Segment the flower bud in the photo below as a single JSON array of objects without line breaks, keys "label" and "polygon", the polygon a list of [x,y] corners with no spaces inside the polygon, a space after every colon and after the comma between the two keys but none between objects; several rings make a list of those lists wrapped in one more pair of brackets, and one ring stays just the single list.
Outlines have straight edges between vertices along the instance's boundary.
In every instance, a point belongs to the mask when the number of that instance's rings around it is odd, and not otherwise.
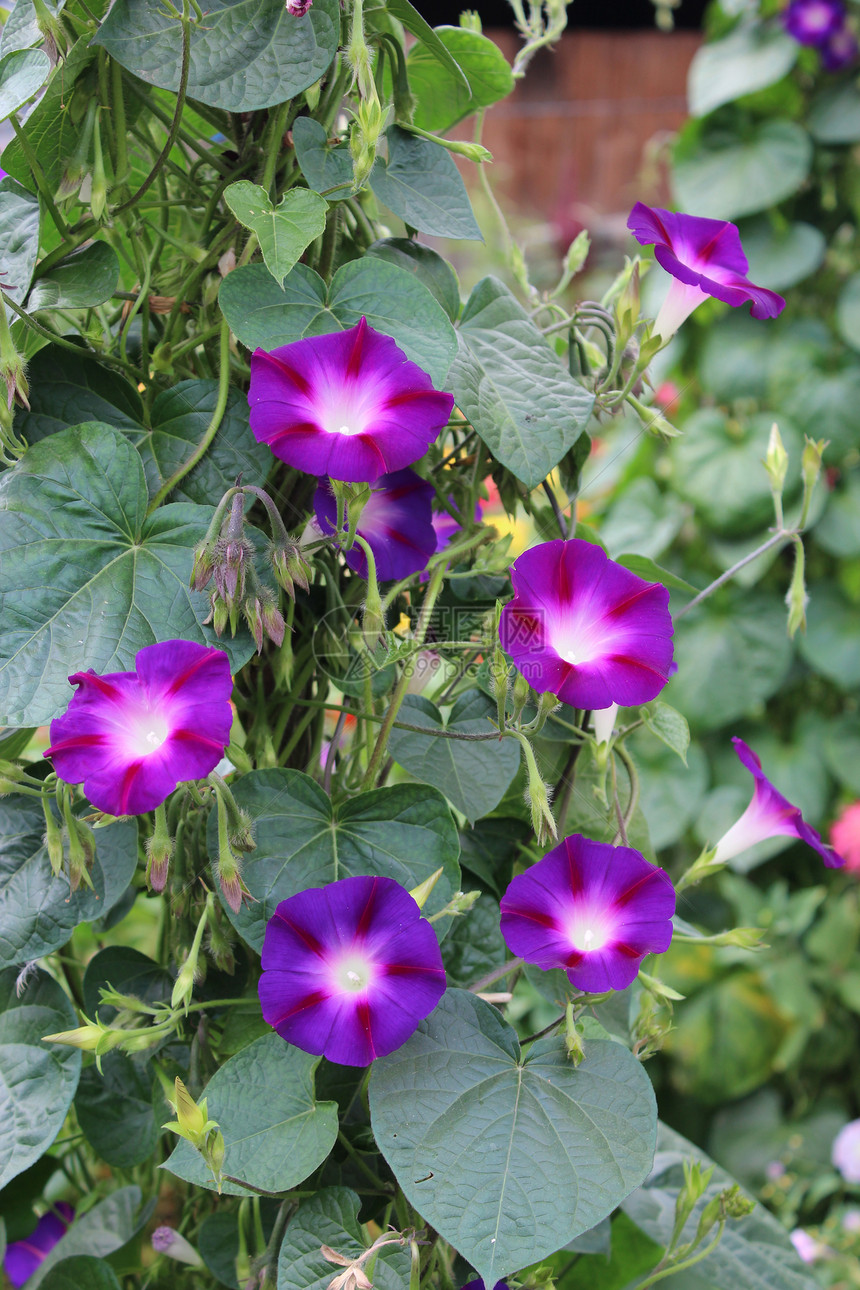
[{"label": "flower bud", "polygon": [[62,871],[64,860],[64,852],[62,830],[53,812],[48,794],[43,791],[42,802],[46,828],[44,838],[53,875],[57,878]]},{"label": "flower bud", "polygon": [[513,720],[518,720],[529,697],[530,691],[529,683],[521,673],[517,672],[514,681],[512,690],[513,706]]},{"label": "flower bud", "polygon": [[303,590],[308,591],[310,567],[302,557],[298,546],[290,541],[287,545],[283,542],[273,544],[270,549],[270,557],[276,581],[294,599],[294,583],[298,584]]},{"label": "flower bud", "polygon": [[165,1225],[157,1227],[152,1234],[151,1241],[153,1249],[158,1253],[190,1266],[203,1269],[205,1265],[199,1254],[181,1234],[171,1227]]},{"label": "flower bud", "polygon": [[420,908],[424,908],[423,907],[443,872],[443,868],[440,867],[421,883],[410,890],[409,892]]},{"label": "flower bud", "polygon": [[260,599],[262,622],[265,633],[274,644],[279,647],[283,644],[286,629],[286,625],[283,616],[274,601],[274,597],[268,596],[263,589]]},{"label": "flower bud", "polygon": [[162,892],[166,884],[170,860],[173,853],[174,843],[168,832],[165,808],[163,803],[156,809],[154,833],[146,841],[147,864],[146,873],[146,881],[150,888],[157,892]]},{"label": "flower bud", "polygon": [[211,579],[213,574],[217,550],[217,540],[209,540],[200,542],[195,549],[190,584],[195,590],[200,591],[204,589]]},{"label": "flower bud", "polygon": [[789,459],[782,440],[777,423],[775,421],[771,428],[767,451],[764,459],[764,463],[770,482],[771,489],[775,496],[781,497],[788,469]]},{"label": "flower bud", "polygon": [[522,748],[528,775],[528,781],[525,797],[531,811],[532,824],[538,843],[542,844],[551,837],[557,838],[557,827],[549,803],[551,788],[544,781],[538,769],[533,749],[525,735],[517,735]]},{"label": "flower bud", "polygon": [[[295,18],[300,18],[306,15],[312,7],[313,0],[286,0],[286,13]],[[317,84],[317,98],[319,95],[318,82]]]},{"label": "flower bud", "polygon": [[94,1051],[105,1033],[104,1028],[100,1025],[89,1022],[85,1025],[68,1031],[59,1032],[42,1037],[43,1042],[51,1042],[79,1048],[83,1051]]},{"label": "flower bud", "polygon": [[795,540],[795,560],[792,578],[785,600],[788,610],[787,630],[789,637],[793,638],[799,628],[806,629],[806,609],[809,599],[805,585],[805,554],[802,540],[798,536]]},{"label": "flower bud", "polygon": [[94,119],[93,140],[93,164],[91,178],[91,184],[90,207],[93,218],[97,221],[101,221],[107,206],[108,188],[104,164],[100,128],[100,113],[96,112]]}]

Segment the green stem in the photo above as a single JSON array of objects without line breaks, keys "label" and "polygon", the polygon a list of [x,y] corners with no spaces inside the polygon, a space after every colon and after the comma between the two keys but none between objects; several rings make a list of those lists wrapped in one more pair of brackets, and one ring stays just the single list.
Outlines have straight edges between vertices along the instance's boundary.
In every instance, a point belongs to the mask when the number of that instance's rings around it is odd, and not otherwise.
[{"label": "green stem", "polygon": [[635,1290],[644,1290],[662,1280],[679,1272],[687,1269],[705,1259],[717,1246],[720,1242],[725,1224],[725,1220],[721,1220],[716,1235],[702,1251],[682,1261],[655,1271],[637,1286]]},{"label": "green stem", "polygon": [[281,157],[282,143],[291,107],[291,99],[278,106],[274,116],[270,118],[269,135],[264,164],[259,182],[261,187],[270,195],[271,186]]},{"label": "green stem", "polygon": [[48,209],[58,231],[64,239],[68,236],[69,228],[59,211],[55,203],[42,167],[34,150],[25,132],[18,121],[15,112],[9,117],[18,141],[24,153],[30,167],[41,197]]},{"label": "green stem", "polygon": [[3,302],[34,331],[52,344],[76,354],[80,358],[84,356],[92,356],[105,365],[115,367],[130,376],[136,383],[139,375],[137,369],[122,360],[76,344],[60,336],[38,322],[3,292]]},{"label": "green stem", "polygon": [[797,530],[791,529],[783,529],[733,565],[698,594],[673,616],[676,621],[685,615],[711,595],[720,587],[729,581],[740,570],[773,547],[785,542],[797,535]]},{"label": "green stem", "polygon": [[338,1136],[338,1141],[356,1166],[373,1186],[383,1191],[387,1191],[385,1181],[370,1168],[359,1153],[350,1142],[343,1131],[339,1129]]}]

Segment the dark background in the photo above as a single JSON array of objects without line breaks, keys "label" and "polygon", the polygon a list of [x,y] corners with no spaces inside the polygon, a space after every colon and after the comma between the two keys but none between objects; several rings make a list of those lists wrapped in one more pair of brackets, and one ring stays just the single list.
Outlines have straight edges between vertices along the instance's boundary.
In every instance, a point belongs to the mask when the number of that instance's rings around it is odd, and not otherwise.
[{"label": "dark background", "polygon": [[[610,30],[654,28],[655,9],[650,0],[573,0],[568,10],[568,25],[570,29],[585,28]],[[460,11],[467,8],[478,12],[484,28],[513,27],[512,11],[505,0],[417,0],[415,6],[431,25],[458,25]],[[679,29],[696,29],[700,27],[707,0],[684,0],[674,12],[675,26]]]}]

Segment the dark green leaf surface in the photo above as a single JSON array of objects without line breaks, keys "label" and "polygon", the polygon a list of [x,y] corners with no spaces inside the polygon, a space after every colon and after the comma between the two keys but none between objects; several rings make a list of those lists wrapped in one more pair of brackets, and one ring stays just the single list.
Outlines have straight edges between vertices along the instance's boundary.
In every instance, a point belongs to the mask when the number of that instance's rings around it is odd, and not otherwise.
[{"label": "dark green leaf surface", "polygon": [[60,260],[47,274],[36,281],[26,302],[28,312],[49,308],[80,308],[97,306],[110,298],[117,287],[119,275],[119,262],[115,250],[105,242],[95,241]]},{"label": "dark green leaf surface", "polygon": [[779,292],[809,277],[823,262],[826,249],[826,239],[821,230],[808,223],[798,221],[776,229],[767,215],[745,221],[741,228],[742,245],[749,261],[749,278],[757,284]]},{"label": "dark green leaf surface", "polygon": [[498,46],[486,36],[459,27],[441,26],[434,31],[438,40],[454,59],[468,80],[467,86],[450,65],[443,64],[438,57],[436,48],[419,42],[413,46],[407,58],[407,67],[411,89],[417,100],[415,124],[421,128],[437,133],[443,133],[460,120],[506,96],[513,89],[514,83],[512,71]]},{"label": "dark green leaf surface", "polygon": [[688,723],[682,714],[665,702],[656,700],[639,709],[640,715],[648,729],[669,748],[686,764],[687,760],[687,752],[690,742],[690,732]]},{"label": "dark green leaf surface", "polygon": [[[490,813],[503,797],[520,763],[519,745],[512,738],[470,742],[424,735],[394,728],[389,739],[389,750],[394,759],[415,778],[440,790],[457,810],[473,822]],[[400,720],[408,724],[426,726],[430,729],[446,728],[464,734],[489,734],[494,729],[487,718],[496,711],[495,705],[481,691],[472,689],[457,698],[446,723],[433,703],[421,696],[407,696],[400,710]]]},{"label": "dark green leaf surface", "polygon": [[[211,630],[201,625],[208,612],[208,597],[188,589],[194,545],[205,535],[211,509],[180,503],[159,508],[148,520],[145,515],[148,497],[141,458],[125,437],[113,428],[95,423],[66,430],[34,446],[0,481],[0,724],[45,724],[65,708],[72,695],[67,679],[70,672],[91,668],[100,673],[132,669],[137,650],[156,641],[179,638],[209,645],[219,643]],[[249,658],[254,646],[246,633],[223,643],[234,671]]]},{"label": "dark green leaf surface", "polygon": [[106,1258],[123,1247],[135,1234],[151,1212],[151,1206],[138,1213],[141,1202],[141,1192],[138,1186],[127,1186],[114,1191],[104,1200],[76,1219],[59,1243],[53,1248],[32,1275],[28,1283],[28,1290],[33,1290],[45,1281],[56,1265],[73,1256],[91,1256],[97,1258]]},{"label": "dark green leaf surface", "polygon": [[688,92],[689,110],[693,116],[703,116],[723,104],[762,89],[782,79],[792,68],[797,58],[799,44],[779,26],[768,27],[758,23],[743,23],[721,40],[703,45],[694,56],[688,75]]},{"label": "dark green leaf surface", "polygon": [[734,220],[741,216],[755,213],[777,204],[798,190],[807,177],[812,159],[812,143],[807,133],[795,122],[783,120],[768,120],[757,126],[754,132],[743,138],[722,135],[707,138],[693,151],[679,155],[673,170],[673,184],[678,207],[688,213],[715,218]]},{"label": "dark green leaf surface", "polygon": [[80,355],[50,344],[35,356],[28,367],[31,411],[16,413],[15,429],[31,444],[59,431],[90,421],[104,422],[127,434],[133,443],[139,443],[146,434],[142,401],[136,388],[122,376],[101,365],[82,348]]},{"label": "dark green leaf surface", "polygon": [[411,0],[387,0],[387,11],[402,24],[404,28],[417,38],[419,46],[423,48],[455,78],[459,85],[467,87],[468,82],[464,73],[437,31],[431,28],[415,7],[411,4]]},{"label": "dark green leaf surface", "polygon": [[374,1063],[370,1083],[371,1118],[377,1142],[409,1201],[476,1270],[488,1287],[509,1273],[542,1259],[601,1221],[646,1177],[653,1157],[656,1111],[649,1078],[629,1050],[611,1041],[589,1040],[584,1061],[573,1068],[559,1039],[537,1041],[523,1059],[516,1035],[493,1008],[466,991],[451,990],[401,1050]]},{"label": "dark green leaf surface", "polygon": [[40,216],[38,198],[9,176],[0,180],[0,281],[11,299],[19,303],[25,298],[31,281],[38,251]]},{"label": "dark green leaf surface", "polygon": [[423,283],[443,308],[452,322],[456,322],[460,311],[459,283],[453,267],[436,252],[413,239],[403,238],[385,238],[373,243],[366,254],[386,261],[410,273]]},{"label": "dark green leaf surface", "polygon": [[369,182],[377,198],[408,225],[430,236],[481,240],[481,232],[476,222],[465,186],[452,156],[441,146],[394,126],[387,131],[388,157],[387,163],[378,158]]},{"label": "dark green leaf surface", "polygon": [[843,340],[855,350],[860,350],[860,274],[854,274],[847,281],[841,289],[837,302],[836,311],[836,321],[838,330]]},{"label": "dark green leaf surface", "polygon": [[[206,7],[205,20],[195,25],[191,38],[188,97],[235,113],[260,109],[288,100],[321,79],[333,58],[339,38],[339,0],[316,0],[307,16],[297,19],[286,11],[282,0],[214,0]],[[155,0],[117,0],[95,38],[119,63],[147,83],[175,91],[179,87],[182,41],[181,24]]]},{"label": "dark green leaf surface", "polygon": [[586,427],[594,397],[568,375],[543,337],[507,288],[498,280],[488,276],[477,285],[465,307],[459,330],[460,350],[451,368],[450,382],[456,401],[498,461],[529,487],[536,487],[569,451]]},{"label": "dark green leaf surface", "polygon": [[809,108],[807,124],[814,139],[821,144],[849,144],[860,140],[860,95],[852,79],[831,86],[827,86],[816,94]]},{"label": "dark green leaf surface", "polygon": [[842,690],[851,690],[860,683],[860,652],[857,647],[857,633],[858,613],[856,605],[849,602],[837,588],[820,583],[814,590],[807,612],[807,631],[798,635],[799,651],[812,668],[830,679]]},{"label": "dark green leaf surface", "polygon": [[[122,1052],[113,1052],[103,1055],[101,1074],[94,1064],[82,1072],[75,1100],[75,1110],[81,1130],[90,1145],[101,1159],[113,1168],[128,1169],[141,1163],[154,1153],[164,1115],[157,1119],[153,1101],[154,1079],[149,1063],[134,1062]],[[159,1086],[154,1086],[160,1113],[164,1108],[164,1101]]]},{"label": "dark green leaf surface", "polygon": [[70,895],[67,875],[53,877],[44,840],[45,820],[39,799],[14,795],[0,799],[0,966],[10,966],[31,961],[62,947],[78,924],[102,918],[123,895],[131,881],[137,862],[137,820],[116,822],[95,833],[97,852],[91,872],[93,890],[83,886]]},{"label": "dark green leaf surface", "polygon": [[29,978],[19,997],[16,991],[17,970],[13,968],[0,972],[0,1187],[40,1159],[59,1133],[75,1093],[81,1066],[81,1054],[77,1049],[42,1043],[42,1036],[77,1026],[76,1016],[67,997],[55,981],[40,970]]},{"label": "dark green leaf surface", "polygon": [[[42,43],[44,38],[38,24],[35,6],[32,0],[16,0],[0,33],[0,57],[14,50],[27,49]],[[45,0],[45,6],[50,13],[57,14],[64,8],[65,0]]]},{"label": "dark green leaf surface", "polygon": [[[54,192],[60,184],[65,166],[74,153],[79,130],[85,109],[74,113],[67,108],[77,79],[95,58],[96,50],[90,46],[88,33],[77,42],[54,70],[44,93],[23,125],[30,145],[42,166],[50,190]],[[3,151],[3,168],[22,184],[33,185],[31,168],[20,142],[15,137]]]},{"label": "dark green leaf surface", "polygon": [[[500,929],[500,910],[498,901],[487,895],[482,895],[468,913],[454,919],[451,931],[443,943],[442,950],[448,985],[468,988],[488,973],[504,964],[508,954]],[[502,984],[495,988],[507,988]]]},{"label": "dark green leaf surface", "polygon": [[41,50],[20,50],[14,52],[4,53],[0,60],[0,121],[4,120],[26,104],[29,99],[40,89],[47,79],[51,70],[51,63],[47,55]]},{"label": "dark green leaf surface", "polygon": [[321,277],[304,265],[295,266],[281,289],[262,265],[250,265],[235,270],[224,280],[219,295],[221,309],[236,337],[249,348],[261,347],[268,350],[302,338],[354,327],[364,315],[369,325],[392,337],[409,358],[427,371],[437,388],[442,387],[456,350],[456,334],[441,307],[421,281],[392,264],[369,258],[350,262],[337,271],[328,290]]},{"label": "dark green leaf surface", "polygon": [[120,1290],[120,1285],[112,1268],[102,1260],[90,1255],[83,1254],[66,1258],[52,1267],[41,1283],[45,1290],[92,1290]]},{"label": "dark green leaf surface", "polygon": [[293,143],[301,169],[310,188],[321,194],[335,188],[339,190],[332,198],[348,196],[353,188],[353,164],[347,143],[329,146],[327,133],[320,123],[308,116],[299,116],[292,126]]},{"label": "dark green leaf surface", "polygon": [[276,208],[263,188],[245,179],[229,185],[224,194],[225,201],[239,222],[256,234],[266,266],[279,286],[283,286],[284,279],[310,244],[324,232],[326,223],[327,202],[318,194],[307,189],[295,188],[287,192]]},{"label": "dark green leaf surface", "polygon": [[[314,1073],[321,1060],[288,1044],[276,1034],[269,1034],[249,1045],[220,1068],[205,1087],[209,1117],[219,1123],[226,1145],[223,1172],[266,1191],[284,1191],[299,1184],[328,1156],[338,1135],[337,1103],[314,1101]],[[214,1190],[211,1174],[198,1154],[185,1140],[180,1140],[166,1164],[171,1172],[188,1181]],[[232,1195],[248,1195],[247,1190],[225,1181],[223,1191]]]},{"label": "dark green leaf surface", "polygon": [[[225,906],[225,911],[241,936],[257,951],[261,951],[266,923],[274,913],[278,903],[295,893],[353,875],[380,875],[392,878],[409,890],[441,867],[443,871],[424,909],[429,915],[442,909],[459,886],[459,841],[446,800],[434,789],[416,785],[403,785],[371,791],[348,800],[334,810],[326,792],[308,776],[294,770],[274,769],[251,772],[231,785],[238,804],[251,815],[257,847],[247,859],[243,875],[255,902],[243,905],[237,914]],[[217,855],[217,821],[210,815],[208,841],[211,854]]]},{"label": "dark green leaf surface", "polygon": [[[324,1244],[349,1258],[356,1258],[368,1247],[357,1218],[360,1201],[354,1192],[344,1187],[324,1187],[315,1197],[303,1202],[290,1222],[280,1252],[278,1263],[277,1290],[326,1290],[335,1270],[322,1254],[319,1248]],[[378,1290],[402,1290],[409,1282],[411,1259],[408,1247],[385,1246],[375,1258],[363,1265]]]},{"label": "dark green leaf surface", "polygon": [[146,1003],[170,1002],[173,982],[167,970],[139,951],[127,946],[114,945],[99,951],[87,964],[83,983],[84,1009],[89,1018],[98,1018],[107,1025],[117,1013],[113,1007],[100,1005],[99,990],[108,985],[122,993],[136,996]]}]

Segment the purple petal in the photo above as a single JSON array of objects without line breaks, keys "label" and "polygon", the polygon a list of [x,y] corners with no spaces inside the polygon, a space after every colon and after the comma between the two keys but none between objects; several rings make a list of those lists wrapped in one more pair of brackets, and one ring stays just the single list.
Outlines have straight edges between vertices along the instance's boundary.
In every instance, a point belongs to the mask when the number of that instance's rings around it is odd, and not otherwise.
[{"label": "purple petal", "polygon": [[669,592],[659,584],[650,584],[610,560],[598,546],[581,540],[555,541],[532,548],[517,559],[511,571],[515,595],[502,612],[499,631],[502,645],[535,691],[556,693],[564,702],[578,708],[603,709],[614,703],[641,704],[657,696],[667,682],[672,664],[672,623],[668,608]]},{"label": "purple petal", "polygon": [[815,46],[824,44],[844,26],[845,8],[840,0],[792,0],[781,16],[785,29],[799,44]]},{"label": "purple petal", "polygon": [[854,64],[858,56],[858,41],[854,32],[846,26],[833,33],[820,48],[821,65],[826,72],[837,72]]},{"label": "purple petal", "polygon": [[12,1242],[7,1246],[3,1264],[4,1270],[13,1286],[22,1287],[64,1235],[75,1214],[73,1207],[65,1202],[60,1202],[54,1207],[57,1212],[49,1211],[40,1217],[33,1232],[23,1240]]},{"label": "purple petal", "polygon": [[[361,513],[357,532],[370,546],[375,558],[377,576],[380,581],[400,579],[425,568],[430,557],[436,551],[436,535],[433,527],[431,505],[435,489],[409,468],[382,476],[373,483],[370,496]],[[321,481],[314,498],[314,509],[322,533],[333,533],[336,525],[336,501],[327,483]],[[363,578],[367,578],[367,561],[362,548],[356,544],[344,557],[347,564]]]}]

